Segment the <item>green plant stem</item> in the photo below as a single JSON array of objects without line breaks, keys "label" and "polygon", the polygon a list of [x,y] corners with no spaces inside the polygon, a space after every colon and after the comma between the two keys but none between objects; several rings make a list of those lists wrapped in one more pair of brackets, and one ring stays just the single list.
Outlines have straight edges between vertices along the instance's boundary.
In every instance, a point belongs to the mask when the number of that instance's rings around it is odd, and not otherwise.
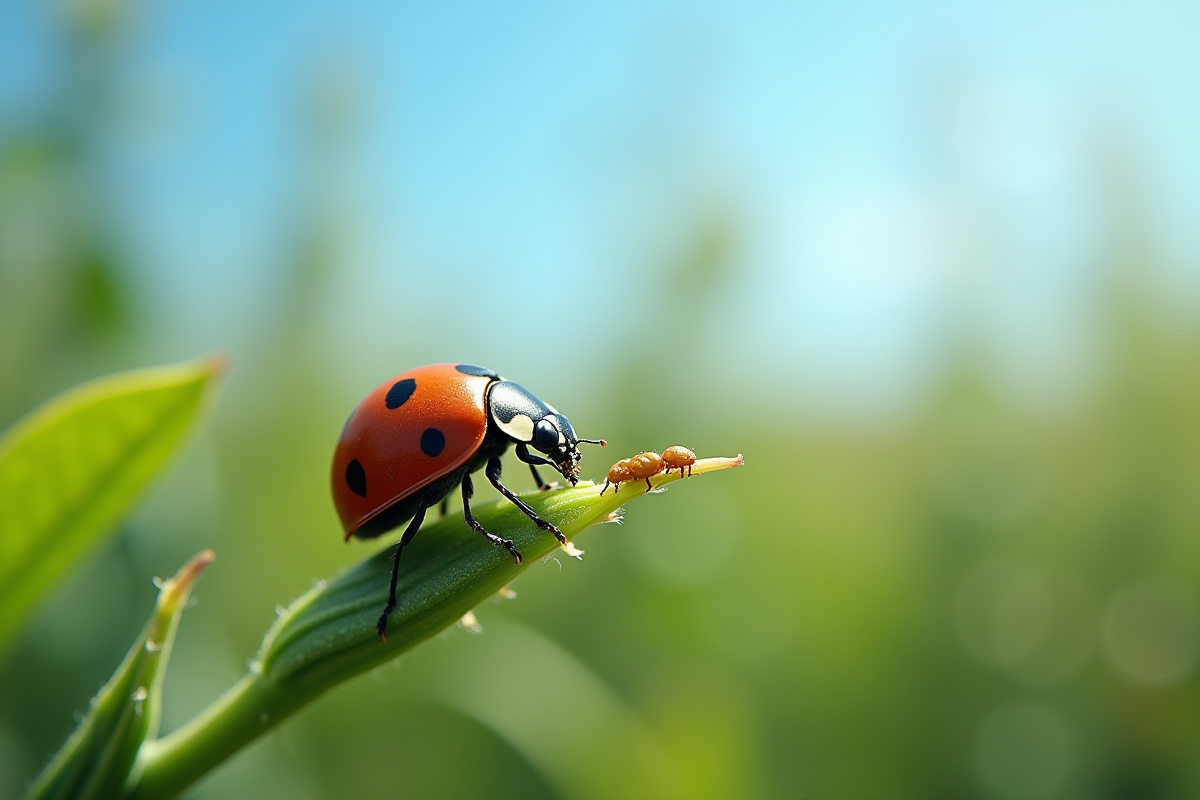
[{"label": "green plant stem", "polygon": [[260,675],[251,674],[244,677],[204,711],[168,736],[145,745],[133,774],[139,778],[126,797],[141,800],[176,796],[207,772],[301,707],[312,698],[270,686]]},{"label": "green plant stem", "polygon": [[58,798],[78,800],[105,800],[121,792],[145,742],[156,735],[160,714],[163,677],[183,609],[199,576],[213,560],[213,552],[206,550],[193,557],[173,577],[162,582],[154,610],[146,626],[113,676],[93,700],[88,713],[64,746],[29,787],[28,800],[52,800]]},{"label": "green plant stem", "polygon": [[[502,499],[474,507],[477,519],[490,530],[512,538],[526,558],[520,566],[498,548],[481,547],[476,537],[464,534],[462,515],[446,517],[421,530],[421,535],[408,545],[400,562],[403,591],[389,622],[386,642],[381,642],[374,629],[391,571],[391,548],[381,551],[330,581],[321,583],[292,603],[268,631],[253,669],[205,711],[168,736],[144,744],[125,790],[125,800],[160,800],[176,796],[237,751],[328,690],[350,678],[388,662],[441,631],[501,589],[529,565],[556,552],[559,542],[535,526],[514,504]],[[614,519],[621,506],[648,493],[642,481],[633,480],[603,495],[589,482],[556,491],[523,496],[542,518],[553,520],[569,539],[596,523]],[[694,475],[743,464],[740,455],[735,459],[704,459],[695,463]],[[651,477],[654,488],[680,479],[679,473]],[[571,555],[583,556],[572,547],[564,549]]]}]

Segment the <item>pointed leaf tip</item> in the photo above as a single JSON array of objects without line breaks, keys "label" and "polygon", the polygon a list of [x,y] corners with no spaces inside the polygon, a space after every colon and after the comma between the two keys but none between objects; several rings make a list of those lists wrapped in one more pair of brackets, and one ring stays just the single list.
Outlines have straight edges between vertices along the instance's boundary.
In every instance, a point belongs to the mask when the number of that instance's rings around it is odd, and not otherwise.
[{"label": "pointed leaf tip", "polygon": [[28,618],[39,599],[73,566],[84,558],[108,535],[183,442],[195,419],[201,415],[223,358],[215,358],[106,376],[76,387],[41,405],[0,437],[0,650]]}]

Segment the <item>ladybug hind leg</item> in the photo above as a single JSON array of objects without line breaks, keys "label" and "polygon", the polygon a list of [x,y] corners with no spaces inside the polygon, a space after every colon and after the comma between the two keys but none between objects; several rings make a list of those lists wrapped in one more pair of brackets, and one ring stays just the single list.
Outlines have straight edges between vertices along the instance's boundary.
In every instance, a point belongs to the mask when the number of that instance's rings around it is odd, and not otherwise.
[{"label": "ladybug hind leg", "polygon": [[396,608],[396,591],[400,558],[404,548],[415,536],[423,521],[426,510],[429,506],[423,503],[417,507],[417,510],[406,528],[396,548],[392,561],[392,568],[388,599],[384,610],[377,622],[377,631],[381,641],[386,641],[386,632],[390,613]]},{"label": "ladybug hind leg", "polygon": [[489,480],[497,490],[512,502],[540,528],[554,534],[561,544],[567,544],[567,539],[557,527],[539,517],[535,511],[510,490],[500,482],[500,478],[502,467],[501,459],[497,456],[493,456],[488,459],[485,473]]},{"label": "ladybug hind leg", "polygon": [[475,518],[470,507],[470,500],[473,495],[473,483],[469,474],[464,474],[462,481],[462,496],[464,508],[464,514],[467,525],[482,535],[495,545],[504,547],[513,557],[517,565],[521,564],[522,558],[514,543],[511,539],[505,539],[486,530]]}]

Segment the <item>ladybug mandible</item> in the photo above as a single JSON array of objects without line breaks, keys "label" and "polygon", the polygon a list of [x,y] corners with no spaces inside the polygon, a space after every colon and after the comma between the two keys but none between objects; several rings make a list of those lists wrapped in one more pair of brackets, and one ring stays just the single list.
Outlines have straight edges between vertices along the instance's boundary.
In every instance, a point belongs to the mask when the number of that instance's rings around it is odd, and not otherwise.
[{"label": "ladybug mandible", "polygon": [[[396,604],[396,588],[400,555],[419,529],[428,508],[441,504],[460,483],[466,524],[494,544],[506,548],[518,565],[522,558],[512,541],[490,533],[474,517],[469,503],[473,493],[472,473],[482,468],[491,483],[542,529],[554,534],[563,545],[567,543],[565,536],[501,483],[501,457],[512,443],[519,459],[529,465],[538,488],[549,489],[536,470],[537,465],[550,465],[574,486],[578,480],[581,442],[605,445],[603,440],[579,439],[567,417],[518,384],[506,380],[490,369],[474,365],[449,363],[424,366],[401,373],[373,390],[353,411],[343,429],[334,452],[331,477],[334,502],[347,538],[371,539],[408,522],[395,551],[387,603],[376,625],[381,639],[385,639],[388,618]],[[546,457],[530,452],[531,447]]]}]

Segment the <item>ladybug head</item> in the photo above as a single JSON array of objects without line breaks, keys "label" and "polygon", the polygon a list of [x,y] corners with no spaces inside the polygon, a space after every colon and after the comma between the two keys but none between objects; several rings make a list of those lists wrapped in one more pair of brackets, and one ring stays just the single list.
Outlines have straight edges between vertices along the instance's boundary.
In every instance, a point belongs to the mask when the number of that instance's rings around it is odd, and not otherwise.
[{"label": "ladybug head", "polygon": [[580,439],[576,434],[568,419],[557,411],[552,411],[536,423],[533,429],[531,445],[536,449],[547,455],[561,474],[574,486],[578,481],[581,456],[578,450],[578,443],[606,444],[601,440]]},{"label": "ladybug head", "polygon": [[492,384],[489,391],[489,412],[493,423],[511,440],[528,445],[546,455],[560,473],[574,486],[578,481],[580,455],[577,444],[584,443],[605,444],[602,440],[579,439],[567,417],[512,381],[501,381]]}]

